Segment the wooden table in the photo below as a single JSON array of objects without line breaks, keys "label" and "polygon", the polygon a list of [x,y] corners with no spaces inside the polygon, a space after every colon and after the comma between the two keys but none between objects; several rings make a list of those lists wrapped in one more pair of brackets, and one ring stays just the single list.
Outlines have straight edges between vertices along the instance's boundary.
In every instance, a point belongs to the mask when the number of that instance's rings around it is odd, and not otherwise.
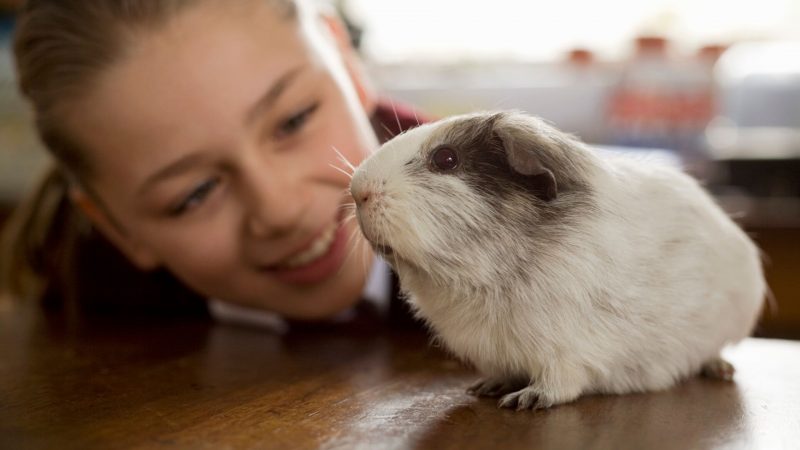
[{"label": "wooden table", "polygon": [[87,320],[76,326],[31,311],[7,310],[0,312],[0,449],[48,448],[61,449],[113,448],[458,449],[476,448],[499,449],[531,448],[588,449],[800,448],[800,342],[752,339],[729,351],[728,357],[738,368],[735,384],[695,378],[666,392],[639,395],[586,397],[572,404],[535,412],[515,412],[497,409],[493,400],[472,398],[463,391],[476,375],[428,344],[422,332],[391,330],[377,322],[294,331],[282,336],[256,329],[217,325],[204,320],[105,320],[97,324]]}]

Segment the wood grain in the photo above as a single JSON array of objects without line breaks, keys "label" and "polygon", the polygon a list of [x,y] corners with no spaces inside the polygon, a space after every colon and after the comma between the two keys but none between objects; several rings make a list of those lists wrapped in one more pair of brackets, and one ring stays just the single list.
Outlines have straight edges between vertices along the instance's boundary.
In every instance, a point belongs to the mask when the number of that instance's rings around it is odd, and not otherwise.
[{"label": "wood grain", "polygon": [[746,231],[753,238],[763,253],[764,264],[766,279],[774,297],[773,301],[764,314],[757,330],[757,334],[766,337],[778,337],[796,339],[800,339],[800,279],[797,275],[800,271],[800,228],[753,228]]},{"label": "wood grain", "polygon": [[145,448],[396,449],[539,448],[580,449],[795,448],[800,440],[800,342],[752,339],[729,351],[728,357],[738,367],[735,384],[694,378],[666,392],[620,396],[594,396],[545,411],[519,413],[497,409],[493,400],[471,398],[463,390],[477,375],[429,344],[424,333],[391,329],[376,320],[321,328],[306,327],[282,336],[263,330],[222,326],[204,321],[104,320],[69,324],[59,319],[45,319],[39,312],[9,309],[0,313],[0,448],[16,449],[37,448]]}]

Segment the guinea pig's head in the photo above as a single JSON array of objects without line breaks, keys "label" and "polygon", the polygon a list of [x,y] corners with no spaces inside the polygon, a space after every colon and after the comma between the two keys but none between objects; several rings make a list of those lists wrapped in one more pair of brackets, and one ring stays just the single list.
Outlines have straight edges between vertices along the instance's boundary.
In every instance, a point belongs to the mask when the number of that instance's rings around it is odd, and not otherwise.
[{"label": "guinea pig's head", "polygon": [[516,112],[496,112],[458,116],[423,125],[395,137],[359,166],[353,174],[351,192],[357,207],[356,213],[362,232],[376,250],[399,272],[407,269],[432,276],[441,282],[490,281],[516,267],[538,250],[553,242],[578,212],[572,207],[583,202],[590,195],[584,167],[574,153],[580,150],[579,142],[534,117]]}]

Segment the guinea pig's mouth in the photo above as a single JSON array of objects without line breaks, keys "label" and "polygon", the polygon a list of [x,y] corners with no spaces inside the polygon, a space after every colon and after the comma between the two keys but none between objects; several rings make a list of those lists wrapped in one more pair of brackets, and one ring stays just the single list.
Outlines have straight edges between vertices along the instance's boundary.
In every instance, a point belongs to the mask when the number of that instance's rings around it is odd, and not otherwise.
[{"label": "guinea pig's mouth", "polygon": [[364,225],[361,215],[357,215],[362,234],[369,243],[375,252],[385,257],[389,256],[393,256],[395,252],[394,252],[393,248],[387,245],[378,243],[384,239],[379,239],[372,235]]}]

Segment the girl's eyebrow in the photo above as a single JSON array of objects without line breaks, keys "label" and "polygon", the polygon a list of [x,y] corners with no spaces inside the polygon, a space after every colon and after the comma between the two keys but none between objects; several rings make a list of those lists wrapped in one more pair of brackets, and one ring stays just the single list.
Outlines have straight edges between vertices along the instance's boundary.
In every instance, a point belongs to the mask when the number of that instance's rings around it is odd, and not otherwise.
[{"label": "girl's eyebrow", "polygon": [[[246,123],[251,123],[267,109],[269,109],[297,76],[298,76],[304,67],[301,66],[290,69],[279,78],[276,82],[272,84],[266,92],[258,98],[248,110],[245,119]],[[142,194],[153,185],[160,181],[185,171],[193,166],[202,162],[203,158],[202,152],[190,153],[179,158],[146,178],[137,191]]]},{"label": "girl's eyebrow", "polygon": [[245,117],[245,124],[251,124],[258,117],[263,114],[265,110],[271,108],[280,96],[297,76],[302,71],[303,67],[299,66],[291,69],[285,73],[274,83],[269,88],[248,110]]},{"label": "girl's eyebrow", "polygon": [[137,190],[137,194],[142,194],[148,189],[160,181],[181,173],[196,165],[202,163],[205,158],[202,152],[193,152],[185,155],[181,157],[147,177]]}]

